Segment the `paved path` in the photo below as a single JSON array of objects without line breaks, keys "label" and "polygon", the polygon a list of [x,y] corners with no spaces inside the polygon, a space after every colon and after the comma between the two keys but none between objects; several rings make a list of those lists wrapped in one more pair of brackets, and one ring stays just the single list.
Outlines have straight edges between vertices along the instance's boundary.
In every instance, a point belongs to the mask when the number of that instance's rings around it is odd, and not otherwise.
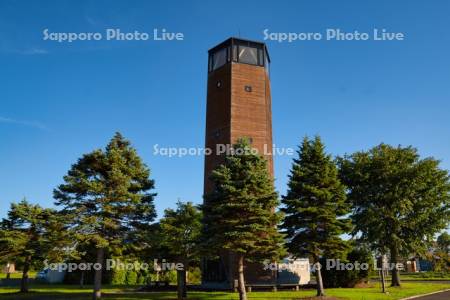
[{"label": "paved path", "polygon": [[[402,279],[401,277],[401,282],[416,283],[427,283],[434,284],[432,283],[445,284],[450,284],[450,280],[444,279],[435,279],[431,280],[423,279],[425,280],[420,280]],[[370,279],[370,282],[382,282],[378,279]],[[386,284],[389,285],[390,285],[390,280],[386,280]]]},{"label": "paved path", "polygon": [[449,300],[450,298],[450,291],[445,292],[437,293],[430,295],[417,298],[413,298],[416,300]]}]

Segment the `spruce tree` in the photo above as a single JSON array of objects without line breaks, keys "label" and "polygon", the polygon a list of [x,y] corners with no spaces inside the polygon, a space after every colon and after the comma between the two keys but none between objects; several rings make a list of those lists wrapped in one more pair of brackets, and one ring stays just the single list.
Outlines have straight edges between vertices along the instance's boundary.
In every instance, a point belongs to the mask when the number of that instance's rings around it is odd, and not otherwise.
[{"label": "spruce tree", "polygon": [[296,257],[309,257],[315,265],[317,284],[317,296],[325,295],[319,264],[320,257],[340,257],[347,247],[346,243],[339,236],[350,230],[350,220],[345,217],[349,212],[349,206],[346,202],[345,188],[338,178],[338,170],[330,155],[326,154],[321,139],[317,136],[313,141],[305,137],[298,151],[298,158],[294,159],[289,179],[287,194],[282,199],[283,206],[282,211],[286,214],[282,226],[287,236],[287,247],[289,252]]},{"label": "spruce tree", "polygon": [[177,270],[178,299],[183,299],[187,297],[186,282],[186,276],[189,265],[199,261],[199,249],[198,244],[201,231],[201,223],[202,215],[200,210],[190,202],[184,203],[179,201],[177,204],[177,209],[166,209],[163,217],[160,221],[163,237],[163,243],[167,248],[171,257],[175,259],[183,264],[183,270]]},{"label": "spruce tree", "polygon": [[265,259],[276,259],[283,254],[283,239],[277,228],[280,218],[280,214],[274,211],[278,204],[278,196],[274,189],[273,180],[268,171],[266,159],[253,151],[246,139],[240,139],[233,147],[234,151],[225,158],[225,162],[212,172],[211,179],[215,185],[213,191],[205,196],[203,227],[203,247],[210,253],[220,254],[225,250],[234,254],[238,276],[238,287],[240,299],[246,299],[244,268],[245,261],[261,261]]},{"label": "spruce tree", "polygon": [[43,208],[41,206],[29,203],[25,199],[18,203],[12,203],[9,211],[7,217],[3,219],[0,225],[0,258],[10,261],[20,259],[23,261],[22,277],[20,287],[20,292],[28,292],[28,283],[29,271],[34,263],[40,263],[50,256],[57,256],[59,251],[58,246],[62,248],[64,240],[64,228],[59,219],[57,214],[53,209]]},{"label": "spruce tree", "polygon": [[[154,188],[154,181],[149,179],[150,171],[138,155],[136,151],[120,133],[116,133],[104,150],[99,149],[84,155],[73,165],[64,178],[64,183],[58,186],[54,191],[54,195],[57,205],[62,207],[62,211],[70,225],[71,229],[80,241],[93,243],[97,249],[97,255],[96,262],[103,266],[105,257],[105,251],[111,248],[119,248],[133,241],[139,233],[149,228],[156,215],[153,202],[155,194],[150,191]],[[101,298],[101,290],[102,270],[95,270],[94,287],[94,299]]]}]

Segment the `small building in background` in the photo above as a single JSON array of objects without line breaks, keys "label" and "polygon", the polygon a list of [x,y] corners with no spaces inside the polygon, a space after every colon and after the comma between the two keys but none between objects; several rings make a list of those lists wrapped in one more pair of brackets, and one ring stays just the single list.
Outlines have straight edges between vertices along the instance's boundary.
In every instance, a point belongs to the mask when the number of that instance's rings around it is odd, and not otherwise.
[{"label": "small building in background", "polygon": [[417,258],[412,258],[406,262],[406,271],[410,273],[420,272],[420,268],[419,259]]},{"label": "small building in background", "polygon": [[44,270],[40,272],[36,275],[36,279],[42,281],[49,283],[62,283],[64,279],[66,272],[67,271],[58,270],[44,269]]},{"label": "small building in background", "polygon": [[282,263],[278,263],[278,270],[277,283],[281,285],[285,284],[289,284],[289,285],[293,284],[304,285],[309,283],[310,279],[310,264],[308,258],[301,258],[297,259],[285,258]]},{"label": "small building in background", "polygon": [[2,273],[8,274],[8,273],[12,274],[10,273],[15,273],[16,269],[15,271],[15,264],[13,263],[7,262],[9,263],[6,263],[2,269]]}]

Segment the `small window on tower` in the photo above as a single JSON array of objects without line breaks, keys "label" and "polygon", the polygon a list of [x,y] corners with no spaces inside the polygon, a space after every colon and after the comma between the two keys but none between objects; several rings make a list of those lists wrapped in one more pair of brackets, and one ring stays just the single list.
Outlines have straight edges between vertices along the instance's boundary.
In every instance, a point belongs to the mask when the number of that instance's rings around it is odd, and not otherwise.
[{"label": "small window on tower", "polygon": [[248,92],[252,92],[252,86],[248,85],[245,86],[245,91]]},{"label": "small window on tower", "polygon": [[212,136],[217,139],[218,138],[220,137],[220,130],[217,130],[213,132]]}]

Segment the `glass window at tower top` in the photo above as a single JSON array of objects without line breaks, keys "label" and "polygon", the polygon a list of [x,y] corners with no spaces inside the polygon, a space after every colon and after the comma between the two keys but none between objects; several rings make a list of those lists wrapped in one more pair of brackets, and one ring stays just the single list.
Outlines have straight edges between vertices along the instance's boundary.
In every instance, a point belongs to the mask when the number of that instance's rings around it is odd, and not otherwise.
[{"label": "glass window at tower top", "polygon": [[213,71],[217,69],[230,62],[236,62],[240,63],[266,67],[268,70],[269,64],[269,60],[267,52],[265,48],[264,44],[257,43],[243,40],[234,39],[230,39],[230,40],[217,47],[209,52],[209,72]]},{"label": "glass window at tower top", "polygon": [[227,48],[222,48],[224,49],[221,49],[215,53],[214,52],[213,59],[213,70],[215,70],[224,65],[227,61]]},{"label": "glass window at tower top", "polygon": [[254,65],[258,65],[258,62],[257,49],[252,47],[244,46],[239,46],[239,50],[238,61],[242,63],[245,63]]}]

